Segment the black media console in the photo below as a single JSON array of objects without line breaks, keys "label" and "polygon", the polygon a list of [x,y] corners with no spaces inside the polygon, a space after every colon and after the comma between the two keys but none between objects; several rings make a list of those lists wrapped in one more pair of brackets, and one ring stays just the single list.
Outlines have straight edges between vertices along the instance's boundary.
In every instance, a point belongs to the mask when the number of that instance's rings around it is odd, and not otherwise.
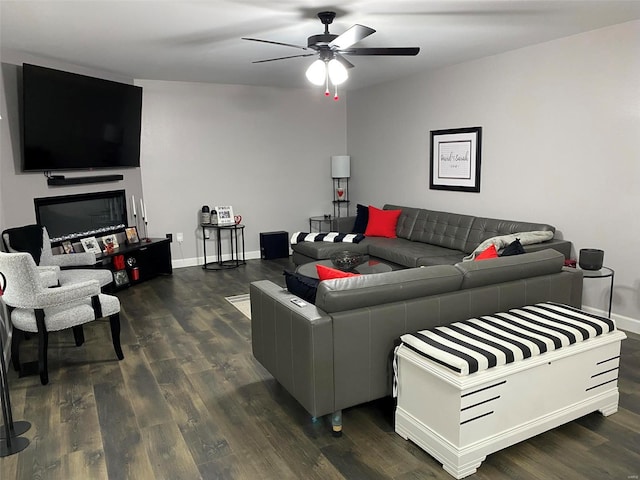
[{"label": "black media console", "polygon": [[[147,241],[143,240],[138,244],[122,245],[112,253],[104,254],[98,258],[98,266],[106,267],[114,271],[114,285],[116,289],[122,288],[142,282],[160,275],[167,275],[172,274],[172,266],[170,244],[170,240],[166,238],[157,238]],[[124,261],[124,270],[118,268],[118,256],[122,256]]]}]

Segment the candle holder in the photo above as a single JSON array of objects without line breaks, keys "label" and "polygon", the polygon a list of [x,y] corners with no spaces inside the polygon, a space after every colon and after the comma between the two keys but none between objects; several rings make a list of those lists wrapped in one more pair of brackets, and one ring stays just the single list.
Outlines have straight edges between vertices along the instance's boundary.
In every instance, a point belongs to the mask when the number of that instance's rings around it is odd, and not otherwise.
[{"label": "candle holder", "polygon": [[147,229],[148,223],[146,219],[144,221],[144,241],[148,243],[152,241],[151,240],[148,236]]}]

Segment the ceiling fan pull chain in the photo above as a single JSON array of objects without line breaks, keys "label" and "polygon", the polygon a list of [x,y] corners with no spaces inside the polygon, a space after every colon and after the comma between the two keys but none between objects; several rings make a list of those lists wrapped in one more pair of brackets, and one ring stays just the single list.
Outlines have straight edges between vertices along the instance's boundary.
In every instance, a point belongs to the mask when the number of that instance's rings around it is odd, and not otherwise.
[{"label": "ceiling fan pull chain", "polygon": [[325,92],[325,96],[330,96],[329,84],[329,80],[328,69],[325,68],[325,83],[326,87]]},{"label": "ceiling fan pull chain", "polygon": [[339,100],[338,91],[338,85],[335,85],[335,89],[334,100],[337,101]]}]

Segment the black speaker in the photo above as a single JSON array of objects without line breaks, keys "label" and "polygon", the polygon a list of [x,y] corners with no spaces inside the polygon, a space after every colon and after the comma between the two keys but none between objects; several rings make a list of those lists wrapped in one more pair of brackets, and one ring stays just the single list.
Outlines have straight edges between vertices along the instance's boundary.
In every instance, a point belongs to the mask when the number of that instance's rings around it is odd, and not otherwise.
[{"label": "black speaker", "polygon": [[289,243],[288,232],[284,231],[276,231],[272,232],[266,232],[260,233],[260,239],[261,259],[268,259],[285,258],[289,256]]},{"label": "black speaker", "polygon": [[590,248],[580,249],[579,258],[579,266],[584,270],[600,270],[603,265],[603,260],[604,254],[603,250]]}]

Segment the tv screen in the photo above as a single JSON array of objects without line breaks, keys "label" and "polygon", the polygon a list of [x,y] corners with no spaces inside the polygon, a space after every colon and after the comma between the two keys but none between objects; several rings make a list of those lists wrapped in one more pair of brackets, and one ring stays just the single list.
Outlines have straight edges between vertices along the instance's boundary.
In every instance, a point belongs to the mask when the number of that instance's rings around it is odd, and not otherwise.
[{"label": "tv screen", "polygon": [[140,146],[142,91],[141,87],[61,71],[23,63],[22,75],[23,81],[23,171],[84,170],[108,168],[140,167]]},{"label": "tv screen", "polygon": [[124,228],[127,224],[127,215],[125,190],[115,190],[102,192],[39,198],[34,199],[36,218],[37,223],[46,227],[52,242],[90,235],[105,234]]}]

